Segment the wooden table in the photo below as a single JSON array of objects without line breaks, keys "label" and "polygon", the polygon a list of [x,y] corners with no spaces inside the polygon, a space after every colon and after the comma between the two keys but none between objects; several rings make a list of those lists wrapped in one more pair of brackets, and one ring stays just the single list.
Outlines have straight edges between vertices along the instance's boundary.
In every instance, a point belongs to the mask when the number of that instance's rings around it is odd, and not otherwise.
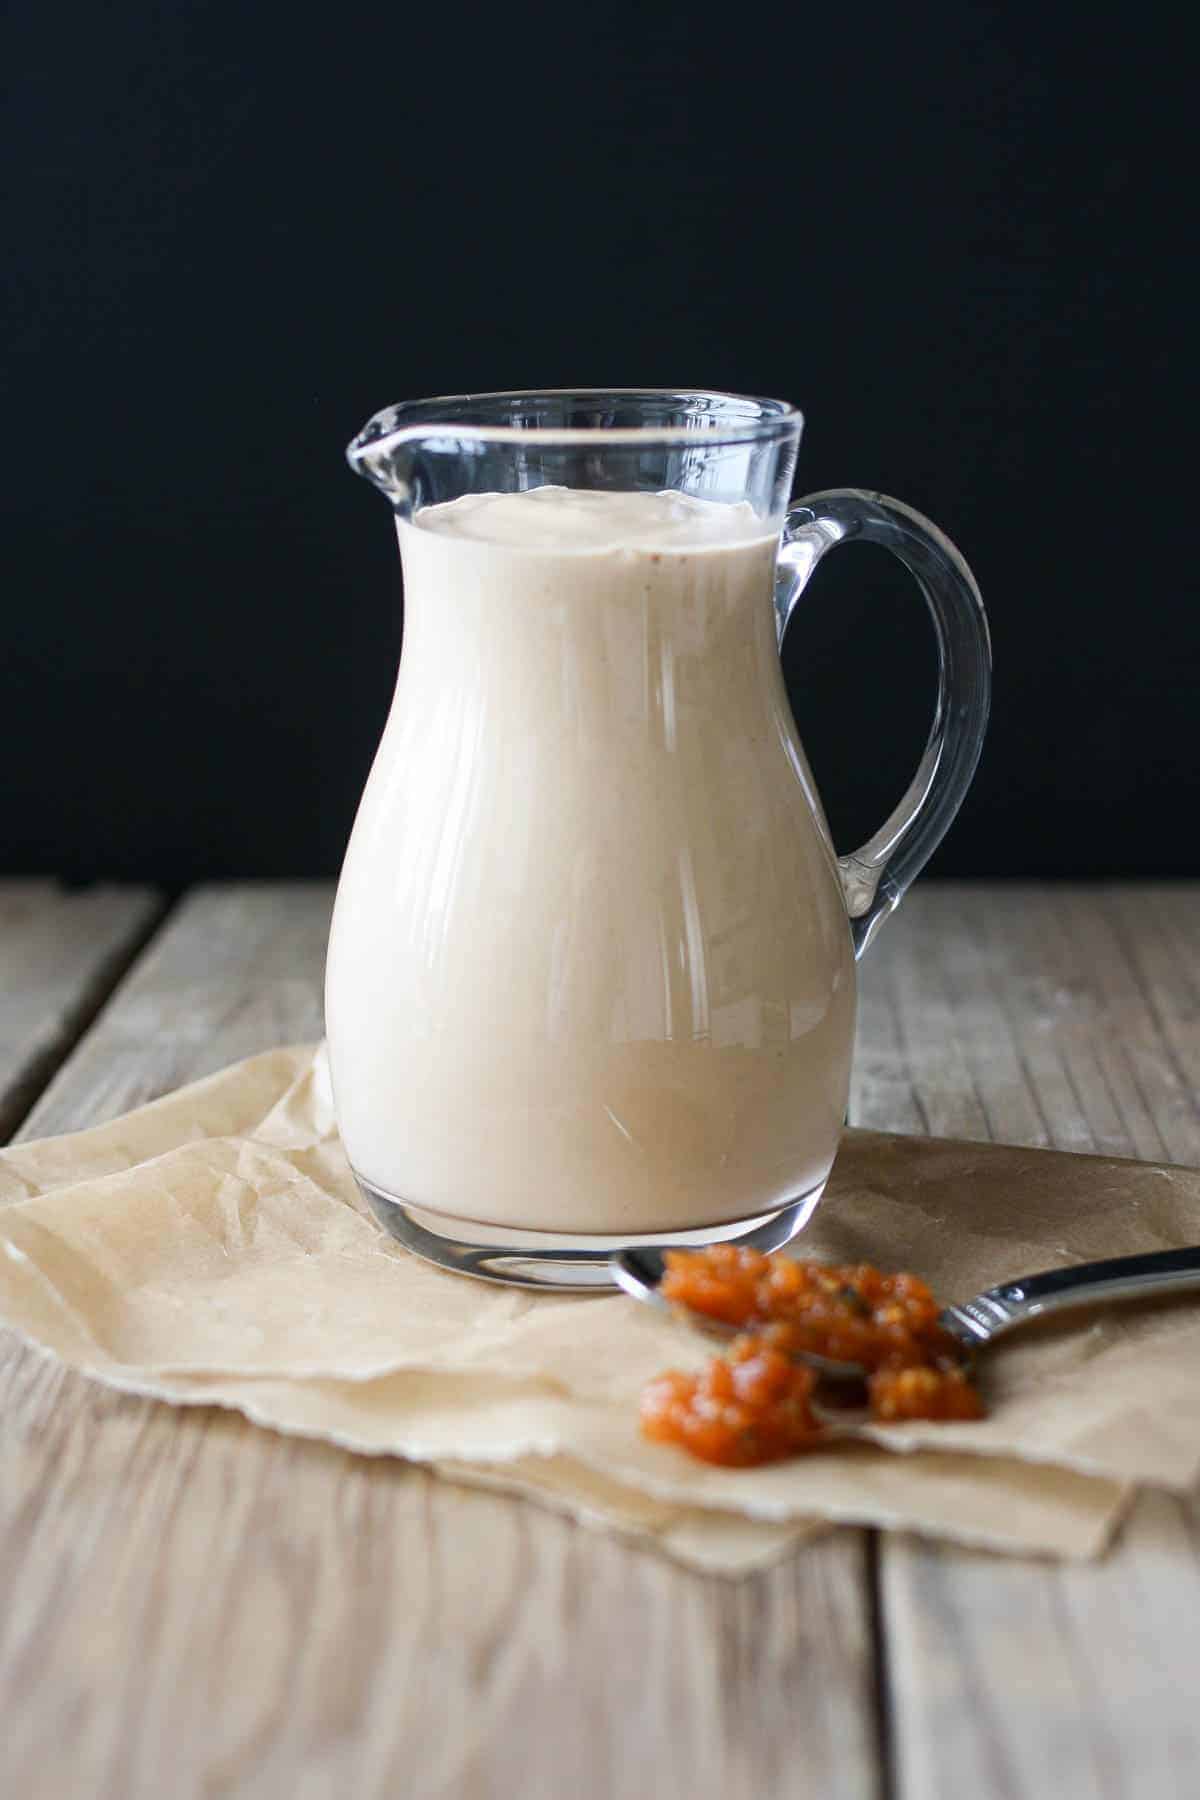
[{"label": "wooden table", "polygon": [[[60,1369],[7,1334],[0,1338],[3,1389],[0,1790],[5,1796],[188,1800],[193,1796],[624,1800],[1043,1796],[1141,1800],[1200,1794],[1200,1505],[1156,1495],[1141,1500],[1116,1551],[1100,1566],[1017,1561],[844,1529],[741,1584],[700,1578],[522,1502],[455,1487],[397,1462],[362,1459],[255,1429],[229,1413],[184,1411],[117,1395]],[[1200,889],[924,885],[886,928],[865,964],[853,1116],[859,1124],[1200,1163]],[[37,1136],[86,1126],[268,1045],[317,1037],[330,889],[317,885],[206,887],[170,907],[151,892],[0,884],[0,1131]]]}]

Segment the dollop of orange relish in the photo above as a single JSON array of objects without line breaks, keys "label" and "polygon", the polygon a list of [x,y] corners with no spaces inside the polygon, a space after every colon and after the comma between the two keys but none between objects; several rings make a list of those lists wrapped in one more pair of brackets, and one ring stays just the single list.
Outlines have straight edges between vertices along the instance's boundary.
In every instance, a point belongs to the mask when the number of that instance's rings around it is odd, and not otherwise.
[{"label": "dollop of orange relish", "polygon": [[911,1273],[886,1274],[869,1264],[828,1265],[719,1244],[700,1251],[669,1251],[661,1291],[665,1299],[740,1329],[727,1355],[715,1358],[701,1374],[670,1371],[649,1382],[641,1399],[641,1426],[647,1438],[676,1443],[704,1461],[727,1466],[748,1466],[778,1460],[819,1445],[829,1434],[811,1408],[817,1376],[796,1354],[807,1353],[858,1364],[865,1372],[870,1414],[878,1422],[978,1419],[984,1410],[955,1341],[938,1324],[939,1306],[927,1284]]}]

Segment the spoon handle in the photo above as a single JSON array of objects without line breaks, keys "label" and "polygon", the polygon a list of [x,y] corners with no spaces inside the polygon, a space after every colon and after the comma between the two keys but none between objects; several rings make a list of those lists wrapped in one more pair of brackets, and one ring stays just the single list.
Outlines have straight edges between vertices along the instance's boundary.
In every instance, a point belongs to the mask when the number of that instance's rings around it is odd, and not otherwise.
[{"label": "spoon handle", "polygon": [[954,1337],[971,1346],[981,1345],[1031,1318],[1093,1302],[1200,1290],[1200,1246],[1111,1259],[1038,1273],[996,1286],[967,1301],[946,1308],[939,1321]]}]

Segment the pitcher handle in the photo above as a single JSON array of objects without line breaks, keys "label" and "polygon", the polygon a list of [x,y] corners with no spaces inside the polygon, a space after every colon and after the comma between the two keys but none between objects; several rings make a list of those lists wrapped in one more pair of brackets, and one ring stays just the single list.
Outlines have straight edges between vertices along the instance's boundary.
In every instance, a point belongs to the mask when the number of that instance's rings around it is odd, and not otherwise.
[{"label": "pitcher handle", "polygon": [[938,654],[938,692],[932,727],[915,776],[894,811],[864,846],[837,860],[857,959],[861,956],[881,923],[896,907],[941,840],[959,808],[977,766],[989,712],[991,659],[988,625],[979,590],[967,564],[950,540],[927,518],[895,499],[855,489],[838,489],[810,495],[789,509],[782,538],[775,606],[780,642],[797,602],[819,560],[833,547],[855,540],[878,544],[892,552],[914,577],[924,596],[933,622]]}]

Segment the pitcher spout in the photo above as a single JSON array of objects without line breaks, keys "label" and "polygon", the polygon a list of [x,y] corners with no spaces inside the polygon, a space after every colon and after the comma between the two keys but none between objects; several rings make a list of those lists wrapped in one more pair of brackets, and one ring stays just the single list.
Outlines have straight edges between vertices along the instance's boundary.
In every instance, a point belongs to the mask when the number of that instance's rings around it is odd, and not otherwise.
[{"label": "pitcher spout", "polygon": [[409,516],[413,509],[413,469],[418,446],[425,429],[412,419],[412,407],[401,404],[388,407],[375,414],[347,447],[346,456],[353,471],[368,480],[383,494],[395,511],[403,517]]}]

